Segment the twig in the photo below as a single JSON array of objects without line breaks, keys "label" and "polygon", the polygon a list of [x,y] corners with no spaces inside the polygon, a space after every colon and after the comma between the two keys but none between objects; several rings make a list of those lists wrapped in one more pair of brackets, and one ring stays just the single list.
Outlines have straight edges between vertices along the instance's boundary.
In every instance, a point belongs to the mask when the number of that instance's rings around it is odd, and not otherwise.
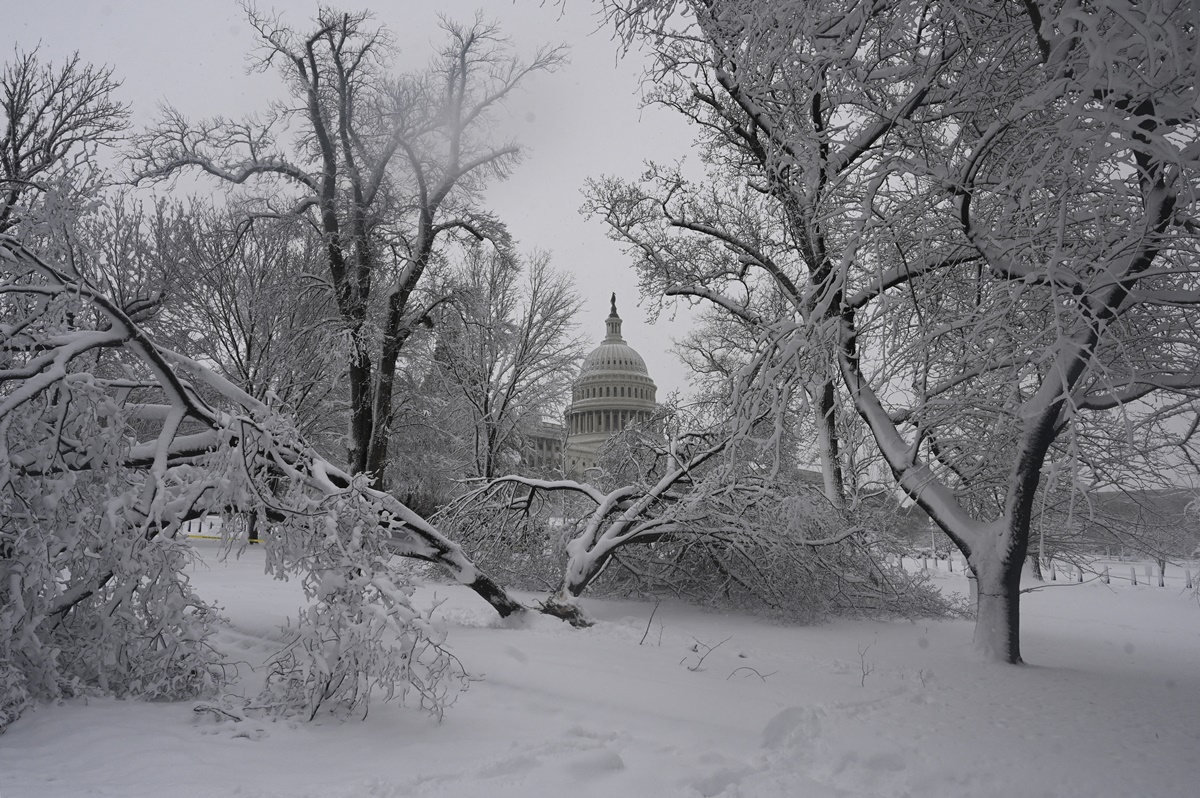
[{"label": "twig", "polygon": [[640,641],[639,642],[639,647],[643,644],[649,632],[655,614],[661,602],[661,599],[656,599],[656,602],[648,620],[647,625]]},{"label": "twig", "polygon": [[205,703],[193,706],[193,712],[198,714],[207,712],[215,715],[219,718],[223,716],[236,722],[241,722],[247,719],[245,715],[240,712],[227,709],[213,704]]},{"label": "twig", "polygon": [[1103,577],[1095,575],[1082,582],[1063,581],[1059,583],[1049,584],[1047,583],[1019,589],[1021,594],[1036,592],[1045,589],[1055,587],[1071,587],[1092,582]]},{"label": "twig", "polygon": [[767,674],[762,674],[752,667],[748,666],[741,666],[730,673],[727,678],[727,682],[734,675],[740,671],[746,670],[751,672],[758,676],[761,680],[765,682],[766,678],[778,672],[779,671],[773,671]]},{"label": "twig", "polygon": [[861,686],[865,687],[865,681],[868,675],[874,671],[873,666],[867,663],[865,659],[866,652],[870,649],[873,644],[869,644],[865,647],[859,647],[858,651],[860,655],[860,664],[862,671]]},{"label": "twig", "polygon": [[[694,652],[699,653],[700,647],[704,647],[706,650],[699,658],[697,663],[693,666],[688,666],[688,670],[695,672],[700,670],[703,662],[710,654],[726,642],[733,638],[729,636],[715,645],[711,646],[705,643],[701,643],[698,639],[693,638],[695,645]],[[680,662],[681,665],[687,660],[686,656]]]}]

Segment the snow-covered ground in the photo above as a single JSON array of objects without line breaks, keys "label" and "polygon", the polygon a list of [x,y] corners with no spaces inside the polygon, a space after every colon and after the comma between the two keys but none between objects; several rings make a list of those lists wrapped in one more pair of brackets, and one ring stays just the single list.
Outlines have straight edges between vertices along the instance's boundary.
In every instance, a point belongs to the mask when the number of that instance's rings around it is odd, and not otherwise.
[{"label": "snow-covered ground", "polygon": [[[229,796],[362,797],[717,796],[1152,796],[1159,798],[1200,795],[1200,609],[1194,596],[1180,588],[1061,582],[1023,597],[1023,668],[980,663],[972,654],[970,622],[840,622],[801,628],[663,602],[646,632],[652,603],[585,601],[600,624],[582,632],[540,615],[518,626],[501,623],[486,605],[459,587],[436,586],[418,591],[418,603],[446,599],[439,609],[453,650],[479,679],[438,722],[414,710],[376,703],[365,721],[216,723],[193,712],[191,703],[81,701],[31,710],[0,739],[0,798]],[[226,564],[212,561],[213,543],[199,542],[210,562],[193,576],[203,593],[220,601],[234,624],[220,642],[247,662],[260,662],[280,637],[276,626],[301,603],[297,586],[264,578],[259,549]],[[944,589],[966,591],[962,572],[937,576]],[[248,690],[260,678],[242,667]],[[697,669],[698,655],[720,642]]]}]

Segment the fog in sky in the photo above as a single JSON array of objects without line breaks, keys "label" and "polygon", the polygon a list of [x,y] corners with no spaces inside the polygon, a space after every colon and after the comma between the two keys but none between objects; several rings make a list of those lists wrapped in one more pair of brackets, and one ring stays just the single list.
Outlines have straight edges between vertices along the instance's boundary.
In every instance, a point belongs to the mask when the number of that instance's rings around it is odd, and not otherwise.
[{"label": "fog in sky", "polygon": [[[637,176],[646,159],[669,163],[686,156],[694,134],[673,114],[658,108],[641,109],[641,59],[636,52],[621,59],[619,47],[589,0],[441,0],[392,0],[367,6],[394,35],[400,50],[398,70],[423,68],[441,41],[437,14],[468,22],[477,11],[500,24],[519,54],[530,56],[539,45],[565,43],[571,47],[571,63],[556,73],[535,75],[509,105],[507,124],[526,148],[526,158],[509,180],[490,189],[485,203],[508,224],[522,251],[549,250],[557,267],[572,272],[586,305],[579,329],[595,343],[603,336],[609,293],[616,291],[626,339],[643,355],[663,397],[668,390],[686,387],[683,368],[670,352],[671,340],[687,329],[685,307],[671,323],[669,310],[653,326],[646,324],[646,309],[639,306],[636,277],[618,246],[606,238],[602,222],[579,216],[584,179],[604,175]],[[135,130],[153,121],[160,103],[168,102],[190,117],[239,116],[264,108],[268,101],[283,96],[284,88],[275,72],[246,74],[247,58],[256,41],[236,0],[110,0],[44,0],[9,3],[4,11],[7,50],[38,48],[42,59],[58,62],[76,50],[86,62],[109,65],[124,84],[118,98],[132,105]],[[318,4],[301,0],[258,3],[260,11],[275,10],[292,26],[306,30]],[[361,11],[363,2],[338,7]]]}]

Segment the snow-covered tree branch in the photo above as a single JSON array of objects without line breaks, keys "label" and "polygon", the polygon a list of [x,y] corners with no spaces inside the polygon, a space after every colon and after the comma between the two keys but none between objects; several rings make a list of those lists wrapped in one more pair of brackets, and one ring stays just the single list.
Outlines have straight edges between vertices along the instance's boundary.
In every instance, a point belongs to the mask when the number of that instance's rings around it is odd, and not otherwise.
[{"label": "snow-covered tree branch", "polygon": [[[192,594],[181,568],[189,553],[180,531],[186,522],[211,515],[256,514],[268,522],[269,567],[279,575],[298,573],[313,604],[278,663],[265,703],[312,716],[322,705],[342,712],[362,707],[373,692],[420,695],[421,703],[440,713],[456,667],[436,631],[408,603],[408,578],[393,564],[395,554],[437,564],[489,601],[503,616],[524,610],[436,529],[393,497],[370,487],[315,452],[283,417],[201,363],[158,345],[130,314],[142,307],[114,302],[86,279],[47,264],[9,237],[0,237],[0,297],[6,321],[0,328],[0,499],[4,506],[0,589],[4,594],[5,660],[24,673],[5,701],[87,688],[119,689],[152,695],[203,692],[220,682],[221,661],[207,644],[215,614]],[[54,651],[71,652],[66,664]]]}]

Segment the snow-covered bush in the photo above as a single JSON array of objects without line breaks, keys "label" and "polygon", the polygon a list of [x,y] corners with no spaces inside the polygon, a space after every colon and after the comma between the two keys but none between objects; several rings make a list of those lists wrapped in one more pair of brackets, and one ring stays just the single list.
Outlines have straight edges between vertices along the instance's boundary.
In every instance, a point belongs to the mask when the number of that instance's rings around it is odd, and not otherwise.
[{"label": "snow-covered bush", "polygon": [[259,703],[285,714],[299,713],[310,719],[323,709],[342,717],[365,711],[371,697],[413,699],[417,705],[439,717],[458,691],[467,687],[466,675],[458,661],[444,647],[445,633],[431,621],[431,611],[421,614],[409,604],[413,586],[376,530],[381,511],[359,492],[349,492],[331,497],[307,515],[309,522],[274,528],[267,540],[269,566],[281,574],[302,573],[302,587],[313,603],[300,611],[288,645],[270,660],[268,682]]},{"label": "snow-covered bush", "polygon": [[[49,389],[18,404],[13,401],[21,386],[0,385],[0,668],[0,729],[16,717],[30,698],[56,698],[95,692],[124,696],[179,698],[207,694],[223,679],[223,660],[210,643],[217,617],[213,608],[194,595],[183,568],[190,560],[190,546],[175,537],[179,525],[162,501],[167,475],[122,466],[132,441],[130,420],[92,374],[70,371]],[[12,349],[5,352],[2,373],[11,373],[15,364]]]},{"label": "snow-covered bush", "polygon": [[769,441],[761,446],[747,436],[721,432],[722,427],[664,437],[658,425],[631,428],[609,440],[593,482],[536,479],[513,475],[493,480],[449,505],[444,518],[479,561],[505,572],[514,582],[552,591],[542,610],[581,626],[588,623],[574,601],[585,591],[622,594],[671,593],[705,603],[769,613],[807,622],[817,621],[834,614],[937,616],[952,612],[951,606],[920,576],[909,575],[891,561],[898,548],[863,512],[853,517],[829,503],[822,491],[780,468]]},{"label": "snow-covered bush", "polygon": [[613,554],[612,561],[591,587],[592,592],[631,595],[668,593],[704,604],[761,613],[807,623],[819,622],[833,616],[867,616],[940,617],[956,610],[922,574],[907,574],[892,556],[899,549],[874,528],[830,505],[817,487],[792,485],[787,494],[765,491],[751,501],[730,502],[730,494],[708,498],[706,511],[697,515],[690,532],[648,545],[623,547]]}]

